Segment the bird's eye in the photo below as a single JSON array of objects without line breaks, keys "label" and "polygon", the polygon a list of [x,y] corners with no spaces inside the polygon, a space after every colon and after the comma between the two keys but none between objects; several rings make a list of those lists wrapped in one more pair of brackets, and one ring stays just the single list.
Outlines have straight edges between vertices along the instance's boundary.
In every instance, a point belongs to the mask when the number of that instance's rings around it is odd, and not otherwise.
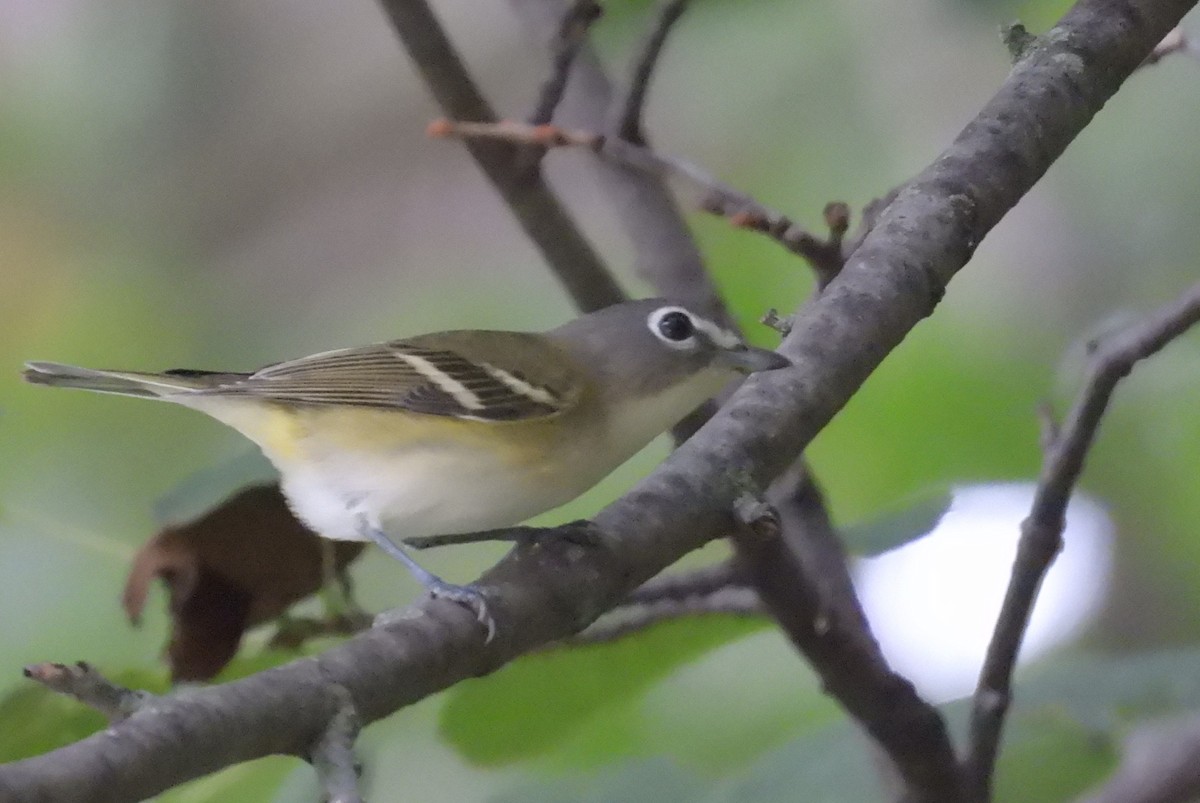
[{"label": "bird's eye", "polygon": [[691,317],[682,311],[674,310],[663,315],[657,322],[658,332],[668,340],[678,342],[687,340],[694,334],[695,328]]}]

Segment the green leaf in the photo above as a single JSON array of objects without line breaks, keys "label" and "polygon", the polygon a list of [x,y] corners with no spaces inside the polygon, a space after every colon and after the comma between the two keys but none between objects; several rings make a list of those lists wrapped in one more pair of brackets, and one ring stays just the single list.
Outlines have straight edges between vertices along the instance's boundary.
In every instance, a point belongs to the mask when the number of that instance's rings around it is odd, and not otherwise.
[{"label": "green leaf", "polygon": [[71,698],[53,692],[31,682],[6,696],[0,703],[0,761],[7,762],[39,755],[84,738],[102,729],[107,723],[101,714]]},{"label": "green leaf", "polygon": [[[527,656],[490,676],[463,683],[450,692],[441,714],[441,732],[468,759],[483,764],[496,764],[530,758],[545,753],[575,734],[583,725],[600,712],[629,704],[660,678],[709,651],[766,626],[763,620],[725,616],[707,616],[667,622],[612,643],[563,649]],[[614,742],[611,747],[597,746],[599,759],[623,751]]]},{"label": "green leaf", "polygon": [[521,784],[491,797],[491,803],[608,803],[613,800],[628,803],[665,803],[669,801],[703,801],[710,784],[707,780],[662,758],[646,761],[627,762],[591,777],[555,778],[553,782],[540,781]]},{"label": "green leaf", "polygon": [[[11,761],[42,754],[85,738],[107,726],[107,720],[98,712],[73,698],[52,691],[30,680],[0,700],[0,762]],[[167,689],[166,677],[160,672],[127,670],[109,678],[113,681],[130,688],[148,690],[159,694]]]},{"label": "green leaf", "polygon": [[1182,648],[1124,655],[1108,655],[1083,652],[1059,657],[1032,666],[1018,678],[1018,714],[1048,710],[1063,712],[1084,726],[1094,730],[1113,730],[1138,720],[1200,707],[1200,648]]},{"label": "green leaf", "polygon": [[1013,722],[1006,736],[1006,743],[997,765],[995,795],[998,803],[1029,801],[1071,801],[1101,780],[1115,767],[1116,753],[1111,735],[1092,730],[1072,718],[1047,712],[1045,716],[1019,719]]},{"label": "green leaf", "polygon": [[153,512],[157,521],[164,525],[176,525],[192,521],[207,513],[234,493],[246,486],[271,481],[278,478],[278,473],[264,455],[257,449],[252,449],[191,474],[162,496],[154,503]]},{"label": "green leaf", "polygon": [[761,803],[802,800],[808,803],[860,803],[885,799],[880,793],[879,777],[874,767],[865,736],[847,720],[843,719],[822,729],[804,734],[764,756],[746,771],[721,783],[707,799],[716,803]]},{"label": "green leaf", "polygon": [[[1200,708],[1200,648],[1123,656],[1080,654],[1049,660],[1020,674],[1016,687],[1016,702],[1007,725],[996,777],[997,801],[1068,801],[1101,781],[1116,765],[1118,740],[1132,722],[1167,712]],[[885,800],[866,737],[850,722],[843,719],[806,731],[737,772],[725,774],[706,764],[697,772],[660,759],[625,761],[589,778],[555,778],[552,783],[527,785],[494,798],[498,801],[646,801],[656,803],[762,803],[803,800],[807,803],[860,803]],[[955,734],[964,734],[970,705],[963,699],[943,708]]]},{"label": "green leaf", "polygon": [[494,802],[529,801],[534,803],[601,802],[618,800],[628,803],[759,803],[804,801],[808,803],[860,803],[881,799],[876,774],[870,767],[866,738],[844,719],[834,724],[801,736],[762,757],[750,769],[724,778],[712,777],[712,773],[682,767],[663,759],[627,761],[589,777],[556,778],[551,782],[526,784],[492,798]]},{"label": "green leaf", "polygon": [[932,531],[951,506],[954,492],[947,491],[934,495],[920,498],[896,512],[890,513],[872,520],[843,528],[841,532],[847,548],[854,553],[869,556],[879,555],[922,537]]}]

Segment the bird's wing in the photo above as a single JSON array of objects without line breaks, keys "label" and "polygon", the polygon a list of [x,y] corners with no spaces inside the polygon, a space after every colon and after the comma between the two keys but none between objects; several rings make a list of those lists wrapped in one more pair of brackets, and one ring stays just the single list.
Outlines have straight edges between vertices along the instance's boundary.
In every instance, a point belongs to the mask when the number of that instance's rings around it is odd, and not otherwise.
[{"label": "bird's wing", "polygon": [[[508,332],[471,333],[467,339],[460,333],[450,332],[360,347],[331,351],[269,366],[245,378],[203,391],[221,395],[250,395],[266,400],[305,405],[343,405],[405,410],[425,414],[495,422],[537,419],[556,415],[576,404],[582,391],[582,383],[561,351],[534,336]],[[521,356],[515,365],[511,358],[513,345]]]}]

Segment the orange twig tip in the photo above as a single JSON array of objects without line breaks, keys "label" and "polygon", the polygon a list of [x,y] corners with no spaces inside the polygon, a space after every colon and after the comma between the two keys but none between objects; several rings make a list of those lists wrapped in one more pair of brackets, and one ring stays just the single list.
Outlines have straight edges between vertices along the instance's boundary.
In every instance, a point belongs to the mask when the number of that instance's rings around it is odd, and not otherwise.
[{"label": "orange twig tip", "polygon": [[554,125],[548,124],[543,124],[532,127],[531,138],[535,143],[545,146],[550,146],[563,144],[565,140],[565,136],[560,128]]},{"label": "orange twig tip", "polygon": [[454,133],[455,127],[453,122],[446,118],[437,118],[428,124],[426,132],[427,136],[433,138],[442,138],[450,136]]}]

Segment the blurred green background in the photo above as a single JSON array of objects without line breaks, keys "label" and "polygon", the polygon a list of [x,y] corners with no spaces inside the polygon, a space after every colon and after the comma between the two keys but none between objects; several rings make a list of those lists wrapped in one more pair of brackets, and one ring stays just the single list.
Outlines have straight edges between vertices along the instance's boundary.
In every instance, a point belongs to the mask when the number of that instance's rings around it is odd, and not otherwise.
[{"label": "blurred green background", "polygon": [[[439,114],[374,3],[0,0],[0,696],[25,687],[23,664],[84,658],[109,671],[155,675],[166,626],[160,593],[142,629],[128,627],[117,603],[131,553],[157,529],[153,504],[197,472],[245,454],[247,444],[218,424],[179,408],[23,386],[17,374],[26,358],[112,367],[245,369],[322,349],[453,327],[544,328],[572,316],[570,304],[458,144],[425,139],[425,124]],[[839,523],[864,521],[949,485],[1030,479],[1039,465],[1036,405],[1045,398],[1064,408],[1078,385],[1083,342],[1166,300],[1193,281],[1200,263],[1199,63],[1179,57],[1136,75],[1042,182],[984,243],[932,319],[923,322],[812,447],[811,457]],[[873,789],[865,741],[846,725],[781,638],[764,627],[717,621],[672,627],[614,648],[522,662],[529,675],[468,684],[458,696],[434,698],[367,729],[361,744],[372,801],[793,799],[801,782],[809,800],[862,800]],[[687,158],[815,229],[825,202],[844,199],[856,209],[922,168],[980,108],[1009,69],[997,28],[1017,16],[1040,32],[1067,7],[1065,1],[696,0],[670,41],[651,95],[647,125],[657,147]],[[1144,673],[1075,708],[1049,693],[1017,720],[1000,792],[1008,800],[1054,800],[1091,785],[1108,770],[1124,725],[1105,713],[1122,694],[1195,672],[1200,631],[1200,370],[1200,336],[1187,336],[1121,386],[1083,483],[1116,522],[1115,568],[1104,609],[1079,643],[1041,670],[1047,688],[1106,657]],[[515,118],[528,112],[546,64],[504,3],[443,0],[432,3],[498,109]],[[811,287],[805,266],[768,240],[692,214],[694,229],[738,316],[761,344],[774,340],[755,320],[766,307],[794,308]],[[172,801],[316,799],[310,769],[276,758],[232,770],[165,795]],[[630,248],[576,153],[552,153],[547,167],[596,244],[635,294]],[[593,38],[606,64],[622,76],[652,4],[612,1]],[[361,602],[372,610],[405,603],[418,589],[384,557],[372,553],[355,570]],[[568,701],[620,674],[626,686],[564,715],[571,728],[521,719],[520,688]],[[651,468],[667,447],[657,444],[568,512],[586,516]],[[429,567],[458,580],[473,577],[503,551],[487,546],[429,555]],[[499,765],[465,744],[493,729],[510,743],[536,745]],[[10,743],[37,748],[30,710],[8,707]],[[1190,687],[1157,704],[1157,713],[1200,704]],[[70,712],[40,694],[22,703]]]}]

